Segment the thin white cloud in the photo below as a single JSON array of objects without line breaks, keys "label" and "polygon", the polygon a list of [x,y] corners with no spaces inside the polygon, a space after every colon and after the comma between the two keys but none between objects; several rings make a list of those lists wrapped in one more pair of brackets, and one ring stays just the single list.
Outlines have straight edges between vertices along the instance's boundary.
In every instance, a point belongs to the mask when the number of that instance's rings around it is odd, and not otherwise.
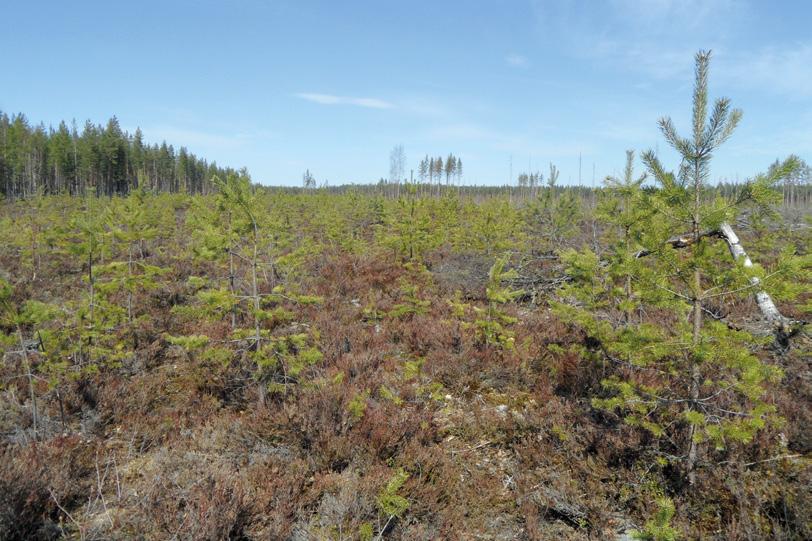
[{"label": "thin white cloud", "polygon": [[757,88],[778,93],[795,98],[808,98],[812,96],[812,43],[798,43],[780,47],[769,47],[747,54],[739,54],[734,57],[721,59],[720,66],[721,75],[733,84]]},{"label": "thin white cloud", "polygon": [[520,68],[525,68],[529,66],[529,61],[526,56],[514,53],[510,53],[505,58],[505,62],[510,66]]},{"label": "thin white cloud", "polygon": [[700,49],[723,50],[737,34],[743,22],[752,19],[752,11],[746,3],[735,0],[613,0],[595,5],[594,9],[584,10],[580,3],[572,1],[553,3],[534,0],[533,6],[539,34],[554,34],[564,50],[577,59],[590,61],[603,66],[609,65],[623,72],[634,73],[656,80],[690,81],[693,68],[693,54]]},{"label": "thin white cloud", "polygon": [[352,105],[366,108],[381,109],[388,109],[395,108],[393,104],[384,100],[376,98],[360,97],[349,97],[318,93],[297,93],[295,96],[301,99],[323,105]]},{"label": "thin white cloud", "polygon": [[713,31],[718,33],[722,23],[729,22],[730,17],[746,8],[742,3],[731,0],[613,0],[608,4],[617,17],[636,30],[648,33],[662,34],[664,29],[671,28],[674,32],[695,31]]}]

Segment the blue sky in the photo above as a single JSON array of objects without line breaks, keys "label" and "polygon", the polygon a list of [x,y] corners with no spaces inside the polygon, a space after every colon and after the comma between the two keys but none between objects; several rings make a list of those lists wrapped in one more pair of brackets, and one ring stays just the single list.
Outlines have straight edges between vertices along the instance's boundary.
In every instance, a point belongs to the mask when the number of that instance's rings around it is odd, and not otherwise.
[{"label": "blue sky", "polygon": [[745,115],[735,136],[716,154],[714,178],[743,179],[765,169],[774,159],[795,153],[812,162],[812,2],[771,2],[722,0],[492,1],[366,1],[178,0],[127,2],[5,1],[1,11],[0,110],[25,113],[32,121],[56,125],[60,119],[102,122],[115,113],[126,130],[140,126],[149,142],[167,141],[222,164],[248,167],[254,180],[267,184],[299,184],[305,168],[332,184],[374,181],[388,174],[390,148],[403,143],[410,169],[424,156],[453,153],[463,160],[466,183],[501,184],[508,181],[512,157],[514,177],[529,166],[545,172],[551,160],[561,171],[561,182],[578,183],[580,154],[583,184],[622,171],[625,149],[658,148],[666,164],[678,166],[657,130],[656,119],[669,114],[687,132],[694,52],[701,48],[712,48],[711,96],[728,96]]}]

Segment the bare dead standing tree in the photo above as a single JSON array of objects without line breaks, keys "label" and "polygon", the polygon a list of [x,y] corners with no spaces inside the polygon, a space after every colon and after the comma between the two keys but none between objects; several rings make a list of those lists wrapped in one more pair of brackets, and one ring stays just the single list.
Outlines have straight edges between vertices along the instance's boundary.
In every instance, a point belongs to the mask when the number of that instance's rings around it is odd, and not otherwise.
[{"label": "bare dead standing tree", "polygon": [[400,184],[404,177],[406,160],[404,148],[402,144],[398,144],[390,151],[390,167],[389,182],[393,185],[394,197],[398,197],[399,195]]}]

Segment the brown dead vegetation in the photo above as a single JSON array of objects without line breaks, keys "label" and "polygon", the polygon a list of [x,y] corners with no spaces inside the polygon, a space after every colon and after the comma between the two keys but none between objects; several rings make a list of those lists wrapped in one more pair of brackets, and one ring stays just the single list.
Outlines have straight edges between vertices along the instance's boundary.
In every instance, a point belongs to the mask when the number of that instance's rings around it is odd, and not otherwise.
[{"label": "brown dead vegetation", "polygon": [[[587,337],[559,321],[546,307],[542,285],[556,281],[553,259],[530,256],[523,275],[526,285],[539,284],[538,295],[506,307],[518,320],[514,351],[479,345],[452,317],[447,299],[459,289],[467,302],[483,304],[489,262],[480,254],[452,253],[446,246],[428,255],[428,272],[416,274],[381,254],[324,253],[304,270],[308,291],[323,298],[321,305],[288,305],[298,322],[316,330],[323,361],[310,368],[305,381],[260,404],[252,374],[240,357],[225,365],[164,341],[161,334],[205,334],[215,342],[228,339],[228,323],[177,323],[170,309],[189,301],[185,278],[207,272],[205,266],[177,260],[163,286],[138,300],[149,305],[149,317],[138,329],[139,349],[118,368],[75,380],[59,388],[59,397],[42,381],[37,389],[45,433],[39,442],[32,441],[29,410],[21,405],[27,389],[14,355],[7,355],[1,371],[4,382],[0,422],[5,435],[0,462],[0,539],[361,539],[366,524],[387,539],[608,539],[644,522],[653,511],[653,493],[664,490],[678,503],[676,522],[688,539],[810,539],[811,478],[804,457],[812,450],[809,365],[796,348],[776,357],[787,375],[771,398],[787,421],[785,427],[765,429],[762,441],[729,449],[723,463],[704,468],[700,486],[690,492],[677,474],[652,462],[651,445],[644,434],[589,406],[608,367],[578,353],[596,349]],[[39,291],[52,298],[81,286],[58,257],[50,273],[15,289],[20,300]],[[401,492],[409,501],[408,513],[394,518],[382,515],[377,499],[399,467],[409,474]],[[404,297],[399,285],[405,277],[418,284],[420,297],[430,302],[425,313],[399,318],[385,316]],[[772,460],[774,449],[765,442],[779,437],[785,440],[784,455],[802,458]],[[1,264],[14,276],[20,259],[6,255]],[[752,312],[753,306],[725,306],[731,317]]]}]

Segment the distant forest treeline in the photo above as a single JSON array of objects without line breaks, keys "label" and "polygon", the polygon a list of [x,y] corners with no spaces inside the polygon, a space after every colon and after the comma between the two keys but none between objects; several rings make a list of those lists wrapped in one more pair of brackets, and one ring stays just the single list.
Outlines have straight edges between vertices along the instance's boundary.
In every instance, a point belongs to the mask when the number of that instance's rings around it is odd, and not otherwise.
[{"label": "distant forest treeline", "polygon": [[[504,184],[499,186],[493,185],[474,185],[440,186],[420,182],[406,185],[412,188],[418,197],[440,197],[451,194],[479,200],[497,197],[505,198],[518,204],[536,199],[548,194],[554,197],[568,195],[588,205],[594,205],[598,200],[598,194],[603,188],[580,185],[540,185],[532,186],[520,184],[516,185]],[[312,189],[293,186],[265,186],[268,191],[293,194],[302,192],[319,191],[336,194],[355,193],[380,196],[390,198],[398,198],[398,194],[407,194],[405,190],[399,189],[398,185],[382,180],[376,184],[357,184],[325,185]],[[807,209],[812,206],[812,183],[783,183],[773,188],[783,194],[782,208]],[[719,196],[728,199],[734,199],[745,187],[745,183],[721,182],[707,188],[706,197]]]},{"label": "distant forest treeline", "polygon": [[[126,194],[138,187],[154,192],[205,194],[217,190],[212,181],[213,176],[225,177],[231,174],[247,175],[247,170],[223,167],[192,154],[183,146],[177,148],[165,141],[159,145],[146,143],[139,128],[133,134],[123,131],[115,115],[104,126],[87,120],[80,132],[75,122],[70,125],[63,121],[55,128],[42,124],[32,125],[24,114],[10,115],[0,111],[0,195],[14,199],[39,194],[58,194],[110,196]],[[517,201],[536,198],[544,190],[555,193],[569,193],[582,200],[594,201],[595,187],[557,185],[558,171],[551,163],[549,176],[537,171],[518,174],[516,185],[491,186],[451,185],[450,178],[461,180],[463,163],[451,153],[447,159],[427,157],[420,162],[417,181],[413,186],[419,196],[439,196],[444,193],[481,197],[504,196]],[[812,168],[802,161],[798,171],[776,188],[783,192],[783,207],[808,208],[812,203]],[[329,187],[325,184],[321,189],[340,194],[349,190],[395,197],[400,196],[400,183],[383,180],[376,184],[346,184]],[[723,182],[710,189],[724,197],[729,197],[741,189],[741,184]],[[401,146],[398,150],[394,178],[404,178],[405,156]],[[308,170],[305,174],[304,190],[315,188],[317,183]],[[302,189],[293,187],[276,187],[270,189],[295,192]],[[439,182],[443,175],[447,178],[445,187]]]},{"label": "distant forest treeline", "polygon": [[197,157],[182,146],[178,149],[165,141],[161,144],[146,144],[139,128],[132,135],[122,130],[115,115],[103,126],[87,121],[80,131],[75,122],[70,125],[63,121],[56,129],[41,124],[32,126],[23,113],[10,116],[0,110],[0,193],[11,198],[25,197],[37,193],[49,194],[62,193],[81,195],[88,193],[107,196],[126,193],[139,186],[158,192],[206,193],[212,190],[211,178],[216,175],[224,176],[235,171]]}]

